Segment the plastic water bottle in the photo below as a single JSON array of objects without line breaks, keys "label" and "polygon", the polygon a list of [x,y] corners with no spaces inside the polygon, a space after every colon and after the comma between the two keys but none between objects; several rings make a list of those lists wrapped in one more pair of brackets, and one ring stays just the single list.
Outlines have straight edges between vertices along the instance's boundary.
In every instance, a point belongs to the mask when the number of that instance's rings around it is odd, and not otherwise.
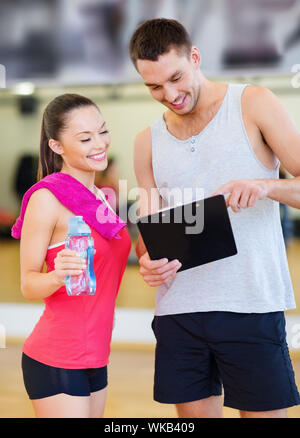
[{"label": "plastic water bottle", "polygon": [[91,231],[88,225],[83,220],[82,216],[70,217],[68,223],[68,235],[65,244],[66,248],[76,251],[81,257],[86,259],[87,263],[87,268],[83,271],[81,275],[75,276],[66,276],[65,281],[66,289],[69,296],[94,295],[96,290],[96,280],[93,267],[94,245],[94,240],[91,236]]}]

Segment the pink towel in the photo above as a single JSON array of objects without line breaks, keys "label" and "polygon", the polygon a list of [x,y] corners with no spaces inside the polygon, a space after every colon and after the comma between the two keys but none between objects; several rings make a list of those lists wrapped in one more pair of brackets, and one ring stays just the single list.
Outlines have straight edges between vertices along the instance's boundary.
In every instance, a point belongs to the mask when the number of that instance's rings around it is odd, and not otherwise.
[{"label": "pink towel", "polygon": [[98,231],[104,237],[108,239],[119,238],[118,232],[127,224],[118,216],[81,183],[70,175],[58,172],[47,176],[32,186],[24,195],[22,202],[20,215],[13,226],[11,233],[12,237],[17,239],[21,237],[21,231],[26,209],[29,199],[33,192],[41,188],[47,188],[54,194],[59,201],[76,215],[82,216],[84,221]]}]

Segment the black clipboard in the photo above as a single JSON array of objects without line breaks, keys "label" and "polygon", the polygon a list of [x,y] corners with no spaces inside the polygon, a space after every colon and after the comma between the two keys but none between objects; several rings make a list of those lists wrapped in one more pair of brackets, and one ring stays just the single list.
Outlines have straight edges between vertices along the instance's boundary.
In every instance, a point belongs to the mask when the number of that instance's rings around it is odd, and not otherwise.
[{"label": "black clipboard", "polygon": [[237,249],[224,197],[222,194],[211,197],[172,208],[161,210],[157,213],[139,218],[137,225],[149,254],[151,260],[166,258],[170,261],[176,259],[180,261],[182,265],[178,272],[183,271],[201,265],[229,257],[237,254]]}]

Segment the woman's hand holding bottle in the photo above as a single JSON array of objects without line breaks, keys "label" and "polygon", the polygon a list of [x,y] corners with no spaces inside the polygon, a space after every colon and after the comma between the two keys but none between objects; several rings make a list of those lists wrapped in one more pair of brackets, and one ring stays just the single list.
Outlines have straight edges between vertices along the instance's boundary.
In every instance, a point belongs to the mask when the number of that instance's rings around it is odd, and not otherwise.
[{"label": "woman's hand holding bottle", "polygon": [[80,276],[87,267],[87,263],[85,258],[80,257],[80,255],[75,251],[67,249],[62,249],[57,255],[54,261],[55,269],[55,273],[58,281],[61,285],[65,285],[65,276]]}]

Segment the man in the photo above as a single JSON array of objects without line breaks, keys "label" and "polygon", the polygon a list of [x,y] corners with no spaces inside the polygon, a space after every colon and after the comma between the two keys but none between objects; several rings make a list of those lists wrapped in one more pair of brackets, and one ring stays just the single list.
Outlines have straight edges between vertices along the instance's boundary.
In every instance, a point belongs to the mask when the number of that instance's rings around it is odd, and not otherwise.
[{"label": "man", "polygon": [[227,195],[226,201],[238,250],[235,256],[177,273],[181,263],[164,259],[151,261],[140,236],[136,249],[144,279],[151,286],[158,286],[155,315],[152,326],[157,340],[155,371],[154,398],[159,402],[176,404],[179,417],[218,417],[222,415],[221,384],[224,388],[224,405],[240,410],[241,417],[285,417],[287,407],[299,404],[300,399],[286,345],[284,311],[295,307],[280,223],[279,201],[300,209],[300,179],[278,180],[279,161],[294,176],[300,175],[300,135],[276,97],[265,88],[235,84],[226,84],[209,81],[200,70],[200,54],[182,25],[174,20],[154,19],[141,24],[133,34],[130,44],[130,57],[153,97],[167,107],[167,111],[149,127],[137,135],[135,146],[135,172],[141,192],[139,207],[140,217],[155,212],[163,205],[171,205],[167,190],[202,187],[206,197],[217,193]]}]

